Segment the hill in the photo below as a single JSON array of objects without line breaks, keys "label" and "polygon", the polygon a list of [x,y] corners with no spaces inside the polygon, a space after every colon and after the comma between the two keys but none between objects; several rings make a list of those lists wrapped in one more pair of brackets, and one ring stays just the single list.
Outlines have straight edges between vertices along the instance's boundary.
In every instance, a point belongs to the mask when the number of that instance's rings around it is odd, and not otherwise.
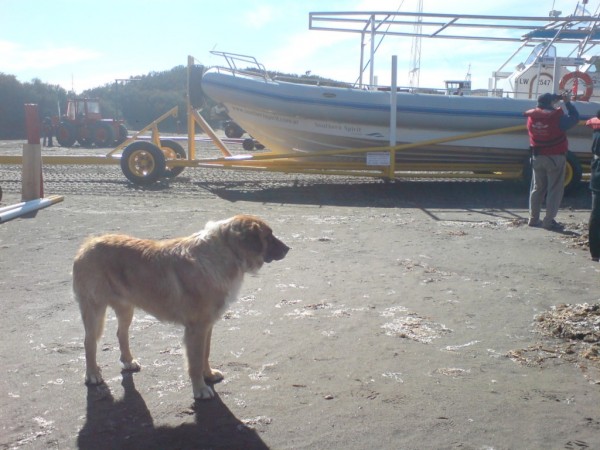
[{"label": "hill", "polygon": [[[179,118],[169,118],[161,123],[161,131],[174,132],[184,132],[187,121],[186,112],[187,66],[178,66],[166,71],[130,76],[131,82],[116,82],[84,91],[80,96],[100,99],[101,112],[105,118],[120,118],[125,120],[127,128],[135,130],[142,128],[175,106],[179,106]],[[25,115],[23,105],[27,103],[39,104],[40,118],[59,115],[60,111],[64,112],[67,98],[73,95],[60,86],[48,84],[37,78],[25,83],[19,82],[14,75],[0,73],[0,139],[4,140],[25,138]],[[191,97],[194,107],[201,110],[201,114],[214,126],[219,125],[223,117],[212,116],[211,111],[214,103],[203,95],[199,88],[201,75],[204,68],[200,66],[194,66],[191,72]],[[280,79],[332,85],[345,85],[336,81],[312,75],[308,77],[270,71],[270,76]]]}]

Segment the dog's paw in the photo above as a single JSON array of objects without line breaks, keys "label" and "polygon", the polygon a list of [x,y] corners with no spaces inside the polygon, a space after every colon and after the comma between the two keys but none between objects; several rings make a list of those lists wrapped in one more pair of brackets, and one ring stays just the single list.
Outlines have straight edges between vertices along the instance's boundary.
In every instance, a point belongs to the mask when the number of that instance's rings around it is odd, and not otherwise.
[{"label": "dog's paw", "polygon": [[213,383],[217,383],[223,380],[224,376],[222,372],[218,370],[214,369],[211,369],[209,373],[204,375],[204,378],[206,382]]},{"label": "dog's paw", "polygon": [[130,362],[122,362],[122,370],[124,371],[133,372],[137,372],[141,370],[141,366],[137,360],[134,359]]},{"label": "dog's paw", "polygon": [[93,373],[86,373],[85,380],[85,384],[89,386],[93,386],[102,384],[104,381],[101,374],[99,368],[98,371]]},{"label": "dog's paw", "polygon": [[208,400],[213,399],[215,395],[213,389],[209,386],[206,385],[196,389],[195,387],[194,392],[194,399],[197,400]]}]

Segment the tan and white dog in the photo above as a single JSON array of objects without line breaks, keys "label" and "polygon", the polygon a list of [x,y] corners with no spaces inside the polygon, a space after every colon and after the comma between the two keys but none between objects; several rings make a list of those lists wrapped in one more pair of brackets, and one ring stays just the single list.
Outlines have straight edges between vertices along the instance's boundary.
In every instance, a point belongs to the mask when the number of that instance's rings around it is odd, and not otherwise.
[{"label": "tan and white dog", "polygon": [[120,360],[125,370],[138,371],[142,367],[132,356],[129,346],[129,327],[132,321],[135,307],[140,308],[162,321],[184,325],[184,339],[189,375],[192,382],[194,399],[208,399],[214,397],[214,391],[205,382],[214,383],[223,379],[222,373],[209,366],[210,343],[213,325],[237,298],[245,273],[255,273],[265,263],[283,259],[290,248],[274,236],[270,227],[262,220],[254,216],[238,215],[231,218],[216,222],[208,222],[202,231],[187,237],[163,240],[140,239],[123,235],[106,235],[89,239],[81,246],[74,260],[73,273],[73,290],[79,305],[85,330],[86,384],[99,384],[103,382],[101,371],[96,362],[97,343],[103,332],[107,306],[114,308],[118,322],[117,335],[121,353]]}]

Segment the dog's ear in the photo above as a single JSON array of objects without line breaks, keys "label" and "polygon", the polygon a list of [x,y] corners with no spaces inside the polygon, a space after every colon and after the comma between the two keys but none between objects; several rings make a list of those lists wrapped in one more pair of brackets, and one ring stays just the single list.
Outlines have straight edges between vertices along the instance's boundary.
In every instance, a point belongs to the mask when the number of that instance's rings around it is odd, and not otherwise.
[{"label": "dog's ear", "polygon": [[258,254],[262,253],[263,251],[262,231],[260,225],[255,222],[251,222],[246,224],[241,228],[240,237],[241,243],[245,249]]}]

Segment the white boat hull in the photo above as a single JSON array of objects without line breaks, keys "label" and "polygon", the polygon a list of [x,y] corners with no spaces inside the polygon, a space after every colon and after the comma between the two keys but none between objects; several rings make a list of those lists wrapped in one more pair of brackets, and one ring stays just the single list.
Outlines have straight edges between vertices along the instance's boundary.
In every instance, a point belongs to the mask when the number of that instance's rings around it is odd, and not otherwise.
[{"label": "white boat hull", "polygon": [[[202,83],[204,92],[215,101],[226,106],[230,116],[251,135],[272,151],[281,153],[304,152],[318,153],[327,150],[365,148],[389,145],[390,115],[390,92],[325,87],[273,81],[257,76],[245,76],[222,70],[211,69],[204,75]],[[535,100],[508,98],[397,93],[397,144],[411,143],[525,124],[523,112],[535,106]],[[398,161],[424,162],[503,163],[518,164],[527,159],[529,150],[527,132],[523,131],[514,133],[494,135],[398,152]],[[584,162],[590,159],[591,130],[579,126],[569,131],[570,149]],[[600,110],[600,103],[575,102],[583,120]]]}]

